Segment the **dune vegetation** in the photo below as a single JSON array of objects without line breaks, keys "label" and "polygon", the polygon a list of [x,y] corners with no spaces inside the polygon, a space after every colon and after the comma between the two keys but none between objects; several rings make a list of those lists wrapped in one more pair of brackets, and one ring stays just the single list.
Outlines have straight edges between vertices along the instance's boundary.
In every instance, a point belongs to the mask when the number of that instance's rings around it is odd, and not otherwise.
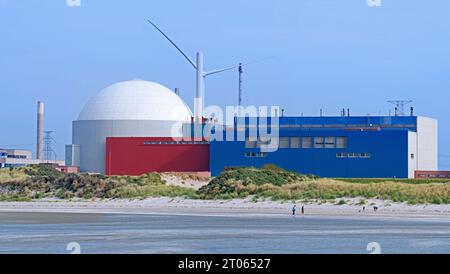
[{"label": "dune vegetation", "polygon": [[251,168],[228,168],[219,176],[212,179],[210,183],[199,190],[201,197],[211,199],[243,198],[253,195],[254,199],[267,198],[274,200],[302,200],[331,201],[341,198],[357,198],[390,200],[394,202],[406,202],[410,204],[450,204],[450,180],[424,180],[398,179],[394,180],[388,179],[327,179],[309,175],[301,175],[297,173],[284,170],[271,165],[259,169]]},{"label": "dune vegetation", "polygon": [[153,173],[135,177],[129,176],[115,176],[109,177],[101,175],[81,174],[65,174],[60,172],[49,166],[33,166],[15,169],[0,169],[0,201],[21,201],[45,198],[58,198],[62,199],[81,198],[87,199],[98,198],[135,198],[140,199],[150,197],[180,197],[197,198],[196,191],[189,188],[167,185],[159,174]]},{"label": "dune vegetation", "polygon": [[[345,204],[344,198],[361,198],[361,205],[367,199],[379,199],[412,204],[450,204],[450,180],[376,179],[330,179],[322,178],[312,175],[304,175],[282,169],[273,165],[267,165],[261,168],[243,167],[227,168],[218,176],[210,179],[209,183],[198,190],[186,187],[170,185],[162,178],[161,174],[152,173],[141,176],[110,176],[83,174],[63,174],[49,166],[35,166],[13,169],[0,169],[0,201],[29,201],[34,199],[51,198],[69,199],[76,198],[91,199],[95,198],[106,199],[142,199],[150,197],[182,197],[194,199],[221,199],[244,198],[252,197],[255,201],[260,199],[283,200],[289,201],[296,200],[324,202],[328,201],[339,204]],[[180,180],[192,178],[186,175],[180,175]]]}]

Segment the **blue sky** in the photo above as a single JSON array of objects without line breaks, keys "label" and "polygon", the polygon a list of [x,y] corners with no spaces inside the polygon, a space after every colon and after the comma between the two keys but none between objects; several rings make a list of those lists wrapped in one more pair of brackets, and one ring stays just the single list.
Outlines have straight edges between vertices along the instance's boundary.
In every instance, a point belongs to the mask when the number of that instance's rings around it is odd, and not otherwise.
[{"label": "blue sky", "polygon": [[[192,0],[188,1],[176,0],[155,1],[81,0],[81,7],[69,8],[64,0],[0,0],[0,147],[18,147],[34,149],[36,100],[46,101],[46,130],[53,130],[59,159],[64,157],[64,145],[71,142],[71,121],[76,119],[82,107],[90,97],[103,88],[118,81],[140,78],[161,83],[170,88],[179,87],[186,102],[192,106],[195,86],[194,70],[145,20],[150,17],[193,57],[198,50],[204,51],[206,70],[269,57],[275,58],[245,68],[244,81],[244,103],[256,105],[279,105],[286,109],[286,115],[318,115],[321,108],[325,115],[338,115],[341,108],[351,108],[353,115],[372,115],[387,114],[391,106],[385,101],[393,99],[412,99],[418,114],[440,119],[440,163],[442,169],[450,169],[450,15],[450,0],[382,0],[382,7],[370,8],[364,0],[230,0],[224,1]],[[206,104],[214,104],[222,106],[236,104],[237,96],[237,73],[233,71],[207,78]]]}]

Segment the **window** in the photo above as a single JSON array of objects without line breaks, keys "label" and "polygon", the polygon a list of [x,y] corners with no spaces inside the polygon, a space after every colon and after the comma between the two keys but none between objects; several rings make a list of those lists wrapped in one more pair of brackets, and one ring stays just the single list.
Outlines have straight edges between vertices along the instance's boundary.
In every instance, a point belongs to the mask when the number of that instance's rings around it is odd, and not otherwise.
[{"label": "window", "polygon": [[371,158],[371,154],[369,153],[337,153],[336,156],[338,158],[359,158],[366,159]]},{"label": "window", "polygon": [[250,158],[256,157],[257,153],[253,152],[246,152],[245,155],[245,157]]},{"label": "window", "polygon": [[257,141],[247,139],[246,142],[245,147],[248,148],[257,148]]},{"label": "window", "polygon": [[289,148],[289,137],[280,137],[279,140],[279,148]]},{"label": "window", "polygon": [[302,148],[312,148],[312,137],[303,137],[302,140]]},{"label": "window", "polygon": [[336,141],[335,137],[326,137],[325,140],[325,148],[335,148],[335,139]]},{"label": "window", "polygon": [[263,158],[267,156],[267,153],[265,152],[260,152],[258,156]]},{"label": "window", "polygon": [[324,148],[324,142],[325,138],[323,137],[315,137],[314,140],[314,148]]},{"label": "window", "polygon": [[336,148],[347,148],[347,137],[337,137],[336,140]]},{"label": "window", "polygon": [[[263,140],[259,139],[257,143],[257,147],[260,148],[264,146],[267,147],[271,144],[272,140],[271,139],[267,140]],[[275,140],[276,142],[276,139]]]},{"label": "window", "polygon": [[267,153],[262,152],[256,153],[258,152],[246,152],[245,155],[246,158],[255,158],[255,157],[259,158],[263,158],[267,156]]},{"label": "window", "polygon": [[290,147],[293,148],[300,148],[301,146],[301,138],[299,137],[292,137],[290,141]]}]

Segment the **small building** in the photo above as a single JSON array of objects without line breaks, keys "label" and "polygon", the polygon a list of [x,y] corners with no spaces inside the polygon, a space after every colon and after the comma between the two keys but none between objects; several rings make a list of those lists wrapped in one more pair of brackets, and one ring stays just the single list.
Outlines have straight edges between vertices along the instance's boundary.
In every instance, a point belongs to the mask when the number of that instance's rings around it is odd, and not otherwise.
[{"label": "small building", "polygon": [[35,165],[44,163],[55,164],[59,165],[64,166],[64,161],[47,160],[43,160],[33,159],[31,150],[11,149],[0,149],[0,168],[13,168],[26,166],[31,165]]},{"label": "small building", "polygon": [[450,179],[450,171],[429,171],[419,170],[415,172],[415,178],[418,179]]}]

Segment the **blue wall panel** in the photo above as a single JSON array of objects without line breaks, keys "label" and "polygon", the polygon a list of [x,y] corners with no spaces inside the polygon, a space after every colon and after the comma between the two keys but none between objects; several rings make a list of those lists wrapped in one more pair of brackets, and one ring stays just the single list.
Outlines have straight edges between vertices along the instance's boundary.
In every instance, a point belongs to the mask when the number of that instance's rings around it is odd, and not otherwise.
[{"label": "blue wall panel", "polygon": [[[408,130],[355,131],[327,129],[329,130],[312,130],[304,131],[282,130],[279,136],[318,136],[322,137],[331,136],[348,138],[348,144],[346,149],[306,148],[281,148],[263,158],[245,158],[245,152],[259,152],[259,149],[245,149],[245,142],[211,142],[211,173],[216,177],[225,167],[236,166],[249,166],[260,167],[265,164],[273,164],[291,170],[306,174],[314,174],[324,177],[369,178],[406,178],[408,174]],[[370,153],[370,158],[337,158],[337,153]]]}]

